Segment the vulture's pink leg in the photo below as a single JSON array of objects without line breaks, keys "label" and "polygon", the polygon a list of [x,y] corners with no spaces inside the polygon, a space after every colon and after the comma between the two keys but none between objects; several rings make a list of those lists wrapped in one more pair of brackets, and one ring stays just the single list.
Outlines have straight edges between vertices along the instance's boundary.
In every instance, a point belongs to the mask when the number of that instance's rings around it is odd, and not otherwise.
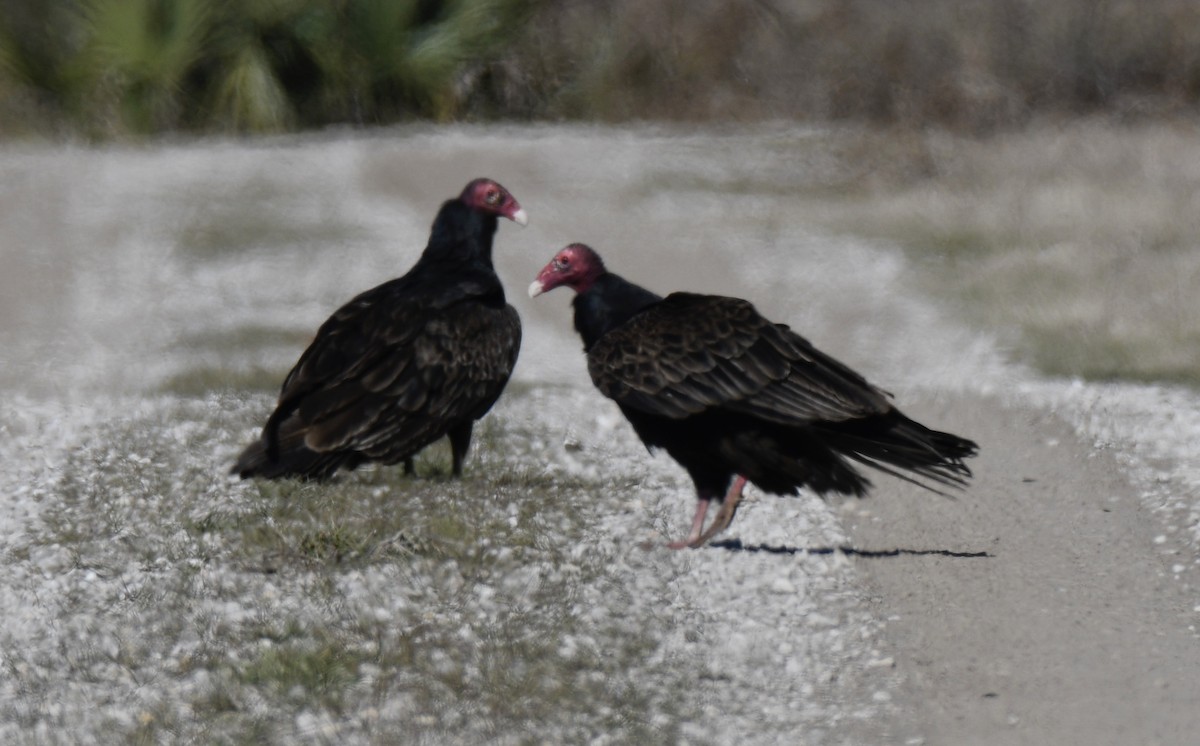
[{"label": "vulture's pink leg", "polygon": [[697,506],[690,533],[685,539],[668,543],[668,547],[672,549],[679,549],[697,545],[695,543],[700,537],[707,511],[712,498],[709,496],[699,496]]},{"label": "vulture's pink leg", "polygon": [[744,476],[738,475],[735,479],[723,501],[721,508],[706,531],[695,536],[689,546],[694,547],[702,546],[730,525],[743,496],[742,491],[747,481]]}]

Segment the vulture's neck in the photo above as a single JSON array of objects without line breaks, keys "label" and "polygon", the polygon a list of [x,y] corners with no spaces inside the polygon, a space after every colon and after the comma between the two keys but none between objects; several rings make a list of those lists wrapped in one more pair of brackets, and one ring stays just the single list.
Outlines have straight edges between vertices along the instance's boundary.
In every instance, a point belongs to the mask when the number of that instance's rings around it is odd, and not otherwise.
[{"label": "vulture's neck", "polygon": [[573,302],[575,310],[575,326],[584,343],[585,351],[589,351],[598,340],[610,331],[617,328],[642,311],[663,299],[659,296],[612,273],[602,274],[586,291],[577,295]]},{"label": "vulture's neck", "polygon": [[450,200],[443,204],[432,226],[429,242],[418,263],[424,266],[436,265],[451,266],[461,270],[472,267],[493,270],[492,255],[493,242],[498,224],[497,216],[472,209],[458,200]]}]

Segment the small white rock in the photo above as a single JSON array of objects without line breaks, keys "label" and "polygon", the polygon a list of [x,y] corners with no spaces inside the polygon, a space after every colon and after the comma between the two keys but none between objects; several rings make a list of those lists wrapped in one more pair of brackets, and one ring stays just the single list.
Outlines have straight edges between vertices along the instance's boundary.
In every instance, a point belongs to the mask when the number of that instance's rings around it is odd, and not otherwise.
[{"label": "small white rock", "polygon": [[777,577],[772,582],[770,586],[770,590],[775,593],[782,594],[793,594],[797,591],[794,585],[787,577]]}]

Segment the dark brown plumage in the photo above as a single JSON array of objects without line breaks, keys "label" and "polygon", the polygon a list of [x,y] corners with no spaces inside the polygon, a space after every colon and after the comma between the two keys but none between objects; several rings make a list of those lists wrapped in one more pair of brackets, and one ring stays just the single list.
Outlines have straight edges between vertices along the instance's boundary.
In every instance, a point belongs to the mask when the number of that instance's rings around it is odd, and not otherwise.
[{"label": "dark brown plumage", "polygon": [[366,462],[405,463],[410,470],[412,455],[443,436],[450,436],[454,475],[460,475],[474,423],[486,414],[502,392],[513,370],[520,346],[521,324],[515,309],[506,303],[504,291],[492,265],[492,244],[499,216],[525,224],[525,213],[507,191],[493,180],[475,179],[457,199],[444,203],[433,223],[429,244],[408,274],[360,294],[333,314],[321,327],[284,382],[276,409],[267,421],[260,438],[245,449],[232,470],[243,477],[323,479]]},{"label": "dark brown plumage", "polygon": [[[589,372],[599,391],[616,402],[647,447],[665,449],[692,477],[700,500],[689,537],[671,546],[698,546],[729,524],[746,480],[773,494],[793,494],[805,486],[820,494],[865,495],[871,484],[854,465],[855,461],[938,491],[920,479],[951,487],[963,486],[971,472],[962,461],[978,451],[973,441],[929,429],[907,417],[892,405],[887,394],[786,327],[764,318],[744,299],[679,292],[662,298],[607,271],[598,255],[586,246],[574,244],[562,250],[540,273],[530,289],[531,296],[564,284],[575,289],[575,325],[584,340]],[[712,499],[724,500],[722,511],[709,531],[702,531],[707,506]]]}]

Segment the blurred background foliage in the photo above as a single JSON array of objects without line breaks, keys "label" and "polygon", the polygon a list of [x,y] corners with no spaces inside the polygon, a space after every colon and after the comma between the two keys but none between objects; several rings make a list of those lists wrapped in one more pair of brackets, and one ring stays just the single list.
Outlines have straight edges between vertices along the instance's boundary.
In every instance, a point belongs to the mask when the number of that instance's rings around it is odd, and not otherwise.
[{"label": "blurred background foliage", "polygon": [[780,118],[863,121],[888,125],[934,124],[972,133],[1012,126],[1040,113],[1082,114],[1102,110],[1133,116],[1193,109],[1200,98],[1200,4],[1192,0],[0,0],[0,135],[59,133],[103,138],[176,131],[256,132],[427,119],[750,120]]},{"label": "blurred background foliage", "polygon": [[501,54],[537,4],[531,0],[0,0],[0,125],[10,132],[25,126],[68,128],[96,137],[181,130],[254,132],[287,130],[339,123],[370,124],[413,118],[453,119],[475,92],[471,79]]}]

